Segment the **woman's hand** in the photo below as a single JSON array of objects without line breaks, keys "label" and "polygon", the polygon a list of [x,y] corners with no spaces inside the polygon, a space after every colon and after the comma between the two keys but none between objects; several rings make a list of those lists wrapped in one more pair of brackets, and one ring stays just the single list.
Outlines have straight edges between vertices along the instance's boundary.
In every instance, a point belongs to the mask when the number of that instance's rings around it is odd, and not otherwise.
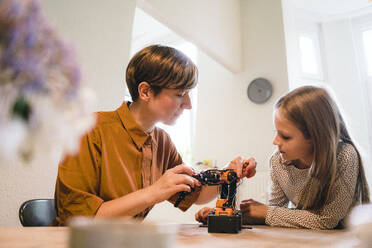
[{"label": "woman's hand", "polygon": [[213,209],[214,208],[205,207],[201,209],[195,214],[195,220],[204,224],[207,224],[207,219],[208,215]]},{"label": "woman's hand", "polygon": [[191,168],[190,168],[182,164],[168,170],[152,185],[130,193],[112,200],[103,202],[96,213],[96,217],[107,217],[130,216],[136,215],[150,206],[168,199],[173,195],[181,191],[191,191],[191,187],[200,186],[200,182],[190,176],[194,174]]},{"label": "woman's hand", "polygon": [[226,169],[235,169],[239,178],[247,177],[248,178],[253,177],[256,173],[256,169],[257,163],[253,157],[250,158],[245,160],[241,157],[239,156],[230,162]]},{"label": "woman's hand", "polygon": [[192,187],[193,188],[197,186],[201,186],[201,183],[195,178],[191,177],[195,172],[189,167],[182,164],[168,170],[152,185],[147,189],[152,191],[151,192],[154,198],[154,204],[158,203],[170,198],[173,195],[179,192],[184,191],[190,192]]},{"label": "woman's hand", "polygon": [[240,205],[241,213],[242,211],[243,223],[246,224],[265,224],[265,221],[267,213],[268,208],[267,205],[263,204],[252,199],[247,199],[249,200],[243,200]]}]

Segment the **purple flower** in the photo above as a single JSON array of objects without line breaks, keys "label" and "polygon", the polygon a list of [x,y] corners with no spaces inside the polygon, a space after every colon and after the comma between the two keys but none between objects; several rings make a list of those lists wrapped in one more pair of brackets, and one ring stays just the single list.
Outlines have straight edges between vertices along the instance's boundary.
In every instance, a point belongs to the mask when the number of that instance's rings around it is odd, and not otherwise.
[{"label": "purple flower", "polygon": [[[27,91],[38,92],[42,94],[48,93],[49,89],[53,89],[53,83],[59,83],[58,88],[61,94],[66,94],[65,97],[71,98],[73,92],[78,91],[80,84],[80,72],[76,62],[75,62],[71,48],[66,45],[49,26],[46,20],[42,14],[37,0],[0,0],[0,73],[10,72],[12,78],[7,82],[0,82],[0,86],[7,83],[17,84],[22,88],[22,92],[26,93]],[[57,74],[64,79],[57,82],[50,76],[52,73]]]}]

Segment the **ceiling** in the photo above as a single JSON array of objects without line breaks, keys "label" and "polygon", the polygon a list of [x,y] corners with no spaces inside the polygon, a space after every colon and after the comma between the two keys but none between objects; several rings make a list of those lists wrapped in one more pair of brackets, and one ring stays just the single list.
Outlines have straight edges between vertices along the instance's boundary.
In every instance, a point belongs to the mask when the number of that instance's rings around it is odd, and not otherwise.
[{"label": "ceiling", "polygon": [[133,29],[133,39],[136,40],[140,39],[145,36],[146,39],[149,39],[150,34],[152,39],[155,39],[155,37],[160,37],[171,32],[171,30],[148,14],[141,9],[137,7],[135,11],[135,15]]},{"label": "ceiling", "polygon": [[[331,16],[343,14],[364,9],[364,8],[371,7],[372,9],[372,0],[292,0],[296,8],[302,9],[314,13],[324,16]],[[133,39],[134,41],[147,40],[151,39],[154,40],[165,35],[172,33],[172,31],[139,8],[136,8],[135,18],[134,22]]]},{"label": "ceiling", "polygon": [[327,15],[327,16],[343,14],[351,12],[360,10],[364,8],[372,6],[372,0],[293,0],[294,5],[299,9],[303,9],[307,11],[316,13],[322,15]]}]

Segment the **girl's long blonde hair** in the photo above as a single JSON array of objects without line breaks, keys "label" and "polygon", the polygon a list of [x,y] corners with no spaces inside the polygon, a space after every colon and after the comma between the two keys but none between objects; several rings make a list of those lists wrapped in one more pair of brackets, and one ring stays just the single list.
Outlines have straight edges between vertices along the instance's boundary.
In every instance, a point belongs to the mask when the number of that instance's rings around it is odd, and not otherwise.
[{"label": "girl's long blonde hair", "polygon": [[286,118],[295,124],[303,134],[305,138],[312,140],[314,145],[314,162],[310,169],[310,178],[302,193],[298,206],[301,209],[321,209],[326,203],[329,198],[336,178],[337,171],[337,150],[340,141],[350,144],[354,147],[358,155],[359,165],[359,171],[355,193],[355,197],[359,203],[366,203],[370,202],[368,185],[365,176],[363,165],[360,154],[348,132],[343,118],[336,103],[324,88],[313,86],[303,86],[292,91],[279,99],[275,105],[275,109],[280,109]]}]

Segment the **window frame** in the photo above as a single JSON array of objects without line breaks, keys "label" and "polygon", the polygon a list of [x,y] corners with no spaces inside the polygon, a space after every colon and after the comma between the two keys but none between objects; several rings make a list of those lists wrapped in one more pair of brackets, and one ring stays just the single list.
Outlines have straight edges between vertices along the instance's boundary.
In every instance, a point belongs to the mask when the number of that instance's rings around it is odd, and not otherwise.
[{"label": "window frame", "polygon": [[363,99],[365,103],[365,112],[368,123],[367,126],[367,130],[369,139],[369,147],[368,151],[372,149],[372,99],[371,101],[372,93],[372,76],[369,76],[368,73],[367,62],[365,54],[365,49],[363,39],[363,32],[371,30],[372,31],[372,13],[357,17],[356,17],[351,20],[351,26],[354,43],[355,52],[357,59],[358,66],[360,69],[359,73],[360,75]]},{"label": "window frame", "polygon": [[[296,28],[297,30],[296,36],[297,42],[297,49],[299,54],[298,59],[299,66],[298,73],[296,79],[296,87],[303,85],[307,85],[309,84],[314,85],[323,84],[325,81],[325,74],[323,53],[324,49],[323,48],[321,28],[320,24],[316,22],[312,22],[304,21],[299,20]],[[318,74],[314,74],[306,73],[303,71],[301,58],[300,39],[301,36],[309,38],[313,41],[316,63]]]},{"label": "window frame", "polygon": [[[190,99],[192,103],[192,110],[185,110],[191,112],[187,113],[184,111],[183,115],[179,117],[177,121],[174,125],[170,126],[160,123],[155,125],[165,130],[170,136],[179,153],[184,161],[191,164],[193,157],[192,150],[193,144],[195,141],[195,126],[196,122],[197,100],[197,87],[190,92]],[[168,46],[173,47],[183,52],[192,59],[197,66],[198,54],[199,52],[197,47],[194,45],[196,51],[195,57],[192,57],[183,51],[182,46],[189,43],[192,44],[192,42],[187,41],[165,25],[157,20],[156,18],[139,6],[136,6],[136,12],[141,11],[140,15],[145,15],[152,19],[160,25],[163,26],[163,32],[159,35],[154,35],[154,33],[148,32],[136,37],[132,37],[131,52],[130,51],[131,57],[139,50],[148,45],[153,44],[160,44]],[[190,115],[189,123],[186,125],[190,127],[189,133],[190,137],[182,144],[172,137],[172,133],[174,133],[175,128],[179,122],[186,113]],[[126,86],[125,95],[125,100],[132,100]],[[184,143],[188,143],[186,149]]]}]

